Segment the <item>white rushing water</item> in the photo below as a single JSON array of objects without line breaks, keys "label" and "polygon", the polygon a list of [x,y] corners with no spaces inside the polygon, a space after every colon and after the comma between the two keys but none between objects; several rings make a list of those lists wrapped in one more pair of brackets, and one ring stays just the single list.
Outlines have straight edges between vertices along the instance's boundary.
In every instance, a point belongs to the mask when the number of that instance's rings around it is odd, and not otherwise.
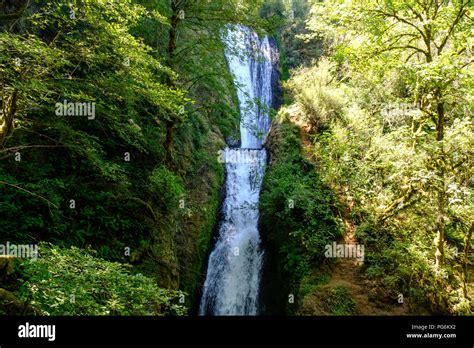
[{"label": "white rushing water", "polygon": [[270,42],[267,37],[261,39],[251,30],[242,26],[233,26],[224,39],[226,47],[226,55],[238,92],[238,97],[241,116],[241,147],[237,149],[225,149],[226,169],[226,197],[223,204],[223,217],[220,223],[218,240],[209,258],[208,268],[199,311],[200,315],[258,315],[258,301],[263,255],[258,228],[259,213],[258,208],[259,195],[266,163],[266,150],[261,147],[269,128],[270,123],[268,112],[272,99],[272,88],[271,81],[273,68]]}]

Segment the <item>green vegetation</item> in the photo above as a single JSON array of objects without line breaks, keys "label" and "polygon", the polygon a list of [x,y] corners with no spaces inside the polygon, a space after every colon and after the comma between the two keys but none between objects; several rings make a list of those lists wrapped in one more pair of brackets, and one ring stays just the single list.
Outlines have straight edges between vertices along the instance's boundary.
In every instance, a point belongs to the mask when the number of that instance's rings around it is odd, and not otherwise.
[{"label": "green vegetation", "polygon": [[129,274],[132,266],[109,262],[100,259],[83,250],[73,247],[69,249],[61,249],[55,246],[40,244],[40,250],[41,257],[36,260],[25,261],[17,267],[23,270],[21,277],[22,285],[18,291],[18,298],[29,302],[33,306],[41,309],[41,315],[182,315],[186,313],[186,309],[179,303],[179,298],[185,295],[175,291],[158,288],[153,280],[140,274]]},{"label": "green vegetation", "polygon": [[[266,257],[263,297],[267,313],[311,314],[313,309],[329,315],[354,315],[366,286],[373,302],[398,306],[412,314],[473,315],[474,309],[472,246],[473,222],[474,76],[473,66],[472,1],[384,0],[322,1],[300,0],[72,0],[0,1],[0,243],[41,244],[41,258],[34,262],[0,258],[0,314],[79,315],[187,315],[198,292],[217,219],[225,173],[217,155],[227,139],[239,139],[239,116],[235,88],[225,59],[222,39],[228,24],[243,24],[275,37],[280,47],[280,73],[284,89],[284,106],[278,111],[266,142],[270,158],[261,193],[260,222]],[[325,246],[344,238],[365,245],[364,261],[353,278],[333,281],[336,267],[352,267],[325,257]],[[306,298],[309,308],[299,311]]]},{"label": "green vegetation", "polygon": [[323,285],[328,283],[330,279],[330,277],[328,273],[319,273],[321,274],[312,275],[308,275],[301,280],[300,287],[299,291],[301,296],[305,296],[309,294],[320,285]]},{"label": "green vegetation", "polygon": [[331,315],[343,316],[346,315],[352,315],[356,314],[356,302],[352,298],[349,293],[347,289],[343,286],[339,286],[331,289],[329,296],[326,300],[326,305]]},{"label": "green vegetation", "polygon": [[473,303],[469,253],[472,248],[472,211],[473,87],[471,19],[472,5],[469,1],[433,2],[415,0],[411,1],[388,1],[316,2],[312,7],[307,37],[320,40],[325,55],[313,63],[295,70],[286,85],[295,103],[294,115],[303,119],[312,138],[312,154],[322,181],[334,190],[350,211],[351,218],[356,228],[356,236],[366,247],[364,268],[366,277],[382,289],[380,295],[395,302],[401,293],[413,312],[472,314]]},{"label": "green vegetation", "polygon": [[324,256],[324,246],[342,234],[330,208],[335,206],[335,199],[331,192],[321,181],[312,164],[300,154],[296,127],[284,122],[281,130],[285,137],[281,141],[279,151],[272,159],[274,167],[269,170],[264,182],[264,192],[261,197],[262,222],[265,226],[267,221],[278,227],[277,233],[271,236],[277,238],[279,233],[288,234],[290,244],[285,245],[288,251],[287,260],[284,269],[296,278],[307,273],[309,265],[313,259],[322,260]]},{"label": "green vegetation", "polygon": [[[185,291],[186,307],[190,307],[199,283],[217,215],[224,174],[217,155],[228,135],[238,139],[239,120],[234,87],[225,59],[220,35],[228,23],[242,23],[258,28],[263,25],[254,2],[240,1],[129,0],[125,1],[37,1],[0,2],[0,81],[2,93],[0,119],[0,242],[23,243],[48,242],[64,252],[64,257],[74,257],[65,250],[95,250],[94,258],[133,265],[134,272],[142,272],[164,289]],[[106,298],[119,306],[115,309],[96,299],[89,299],[91,313],[152,314],[138,297],[135,306],[127,295],[134,287],[143,288],[144,296],[154,291],[146,277],[130,277],[121,279],[114,298]],[[80,314],[79,308],[57,306],[56,292],[34,301],[40,312]],[[33,285],[43,276],[33,263],[21,269],[33,276]],[[116,263],[103,263],[113,281],[121,268]],[[75,115],[62,114],[59,104],[74,103]],[[168,300],[165,292],[149,299],[164,305]],[[75,267],[61,269],[65,278],[73,280]],[[17,289],[19,284],[1,283],[0,288]],[[46,263],[53,263],[53,252],[43,254]],[[130,300],[132,304],[126,310],[119,307]],[[123,288],[126,281],[130,281],[130,289]],[[183,310],[173,310],[175,314],[184,314]],[[155,312],[169,314],[169,309]]]},{"label": "green vegetation", "polygon": [[[271,162],[263,183],[260,204],[261,218],[260,216],[261,232],[267,248],[271,254],[268,271],[274,280],[274,287],[273,292],[281,294],[280,303],[288,303],[286,294],[298,294],[300,283],[304,277],[311,276],[311,272],[314,267],[323,267],[328,260],[324,256],[324,247],[342,235],[342,230],[338,221],[334,216],[337,210],[337,206],[335,197],[331,190],[322,182],[313,164],[308,161],[300,151],[298,129],[286,119],[286,114],[281,114],[282,119],[277,128],[272,131],[268,144],[271,150]],[[277,280],[273,277],[283,277]]]}]

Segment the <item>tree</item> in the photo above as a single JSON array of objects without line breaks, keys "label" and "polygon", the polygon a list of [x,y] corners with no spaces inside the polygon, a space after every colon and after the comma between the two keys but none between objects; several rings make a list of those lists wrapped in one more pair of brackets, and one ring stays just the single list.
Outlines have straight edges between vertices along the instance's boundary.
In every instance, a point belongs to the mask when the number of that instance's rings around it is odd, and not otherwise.
[{"label": "tree", "polygon": [[370,2],[362,1],[359,10],[368,16],[367,20],[376,19],[372,23],[380,24],[379,19],[383,20],[384,26],[376,28],[371,26],[377,44],[373,53],[378,54],[388,51],[400,50],[400,58],[417,69],[416,73],[417,79],[415,87],[415,100],[425,115],[437,127],[435,136],[437,143],[433,161],[436,168],[437,178],[434,186],[437,192],[436,245],[436,267],[442,267],[444,262],[445,220],[447,202],[446,193],[446,155],[444,143],[446,121],[451,121],[458,115],[447,113],[446,108],[449,100],[463,103],[463,97],[459,89],[455,88],[454,84],[473,61],[466,43],[470,40],[470,34],[472,23],[470,16],[473,4],[470,0],[441,1],[414,0],[416,1],[387,1],[379,2],[374,6]]},{"label": "tree", "polygon": [[[314,126],[314,153],[325,181],[337,190],[353,210],[358,237],[375,258],[366,261],[367,276],[382,279],[387,290],[408,292],[414,302],[428,304],[437,310],[453,313],[471,313],[470,304],[465,288],[468,260],[459,251],[472,249],[472,169],[474,85],[472,57],[472,4],[468,1],[414,1],[334,1],[314,2],[308,23],[309,39],[320,39],[324,44],[324,59],[312,63],[310,67],[298,69],[288,85],[305,120]],[[336,117],[326,117],[335,112]]]},{"label": "tree", "polygon": [[[196,102],[195,110],[206,111],[209,115],[220,109],[231,114],[232,110],[228,108],[229,90],[233,89],[233,84],[223,57],[224,50],[221,39],[227,25],[236,23],[258,27],[263,23],[257,16],[260,0],[256,3],[251,1],[212,1],[200,0],[196,1],[186,0],[161,0],[157,1],[139,1],[150,11],[158,11],[163,14],[167,27],[156,29],[157,21],[144,23],[142,30],[146,31],[145,40],[152,47],[162,56],[166,56],[167,65],[177,72],[176,78],[169,77],[164,81],[171,89],[178,88],[186,91],[188,96]],[[166,121],[165,152],[165,161],[168,165],[172,164],[172,152],[175,133],[186,121],[189,116],[190,108],[186,105],[181,105],[181,118],[173,118]],[[217,55],[221,59],[214,59]]]},{"label": "tree", "polygon": [[[435,259],[437,268],[443,267],[447,200],[447,172],[449,166],[458,166],[463,163],[449,163],[445,147],[445,131],[446,125],[464,117],[464,111],[472,109],[466,96],[472,91],[472,86],[466,76],[472,76],[472,55],[471,16],[473,5],[471,0],[443,1],[414,0],[406,1],[368,1],[360,0],[341,4],[329,4],[324,8],[330,10],[324,17],[325,21],[317,23],[314,19],[311,23],[314,31],[332,30],[333,46],[342,53],[344,49],[349,57],[353,57],[354,63],[361,72],[367,70],[367,61],[372,61],[384,74],[396,68],[406,73],[412,100],[422,112],[423,117],[417,121],[416,130],[426,130],[426,135],[434,141],[430,147],[431,159],[428,166],[432,166],[436,173],[430,187],[436,192],[437,214],[436,218]],[[413,199],[417,196],[406,191],[396,205],[407,200]],[[434,132],[430,129],[430,124],[434,125]],[[342,48],[353,45],[351,49]],[[466,220],[466,227],[471,224]],[[460,161],[465,162],[464,156]]]}]

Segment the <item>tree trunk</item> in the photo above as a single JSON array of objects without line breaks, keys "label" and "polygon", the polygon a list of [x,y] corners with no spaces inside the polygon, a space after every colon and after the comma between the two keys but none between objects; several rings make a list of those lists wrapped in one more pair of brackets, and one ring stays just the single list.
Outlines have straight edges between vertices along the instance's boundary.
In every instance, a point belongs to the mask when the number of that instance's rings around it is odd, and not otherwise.
[{"label": "tree trunk", "polygon": [[14,125],[14,118],[17,111],[17,104],[19,95],[18,90],[14,90],[10,98],[6,102],[4,109],[5,114],[3,120],[3,124],[0,130],[0,146],[2,146],[8,136],[12,133]]},{"label": "tree trunk", "polygon": [[470,245],[472,236],[474,229],[474,223],[472,223],[470,228],[468,232],[466,234],[464,240],[463,261],[463,284],[462,284],[464,296],[465,298],[469,298],[468,293],[468,273],[469,259]]},{"label": "tree trunk", "polygon": [[[445,228],[444,224],[445,216],[445,198],[444,189],[440,189],[438,193],[437,214],[436,227],[437,225],[437,235],[435,239],[436,249],[435,255],[436,259],[436,268],[441,268],[444,264],[444,238]],[[444,185],[444,179],[441,184]]]},{"label": "tree trunk", "polygon": [[[168,47],[168,53],[169,63],[170,67],[173,67],[173,61],[177,46],[177,41],[178,27],[180,20],[180,14],[181,8],[176,0],[171,1],[171,6],[172,14],[170,20],[170,25]],[[172,160],[172,148],[176,123],[172,121],[166,121],[166,138],[164,146],[165,146],[165,164],[169,166]],[[175,86],[174,82],[169,77],[166,82],[170,86],[174,88]]]},{"label": "tree trunk", "polygon": [[175,123],[170,121],[167,121],[166,126],[166,130],[165,151],[165,163],[168,167],[171,163],[172,159],[172,148],[174,136],[175,128]]},{"label": "tree trunk", "polygon": [[[437,270],[438,269],[444,266],[444,254],[445,232],[445,221],[446,199],[445,177],[444,158],[444,147],[442,142],[444,138],[444,126],[445,120],[444,103],[440,100],[437,105],[438,122],[437,125],[437,138],[440,148],[440,152],[438,161],[436,161],[438,168],[438,176],[439,184],[437,202],[437,215],[436,224],[437,234],[435,240],[436,249],[435,256],[435,262]],[[439,100],[441,97],[439,91],[437,92]]]},{"label": "tree trunk", "polygon": [[176,1],[172,1],[171,5],[172,13],[170,20],[169,40],[168,43],[168,53],[170,61],[171,62],[172,62],[177,46],[177,41],[178,27],[180,20],[179,13],[180,15],[180,9]]}]

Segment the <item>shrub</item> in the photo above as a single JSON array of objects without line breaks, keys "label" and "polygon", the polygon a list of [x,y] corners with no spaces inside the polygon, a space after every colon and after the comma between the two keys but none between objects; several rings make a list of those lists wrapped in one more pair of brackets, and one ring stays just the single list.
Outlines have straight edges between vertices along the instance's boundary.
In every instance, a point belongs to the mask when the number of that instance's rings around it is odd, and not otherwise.
[{"label": "shrub", "polygon": [[114,262],[105,261],[92,255],[93,251],[86,251],[73,247],[65,249],[49,244],[41,243],[39,247],[40,257],[36,260],[24,261],[20,266],[20,270],[24,283],[17,292],[18,297],[23,300],[27,300],[44,315],[182,315],[186,313],[186,309],[177,303],[177,298],[181,296],[181,292],[159,288],[152,279],[140,274],[130,274],[131,266]]},{"label": "shrub", "polygon": [[332,315],[352,315],[356,314],[356,302],[351,296],[347,288],[343,286],[338,286],[330,290],[329,296],[326,301],[326,306],[327,304],[328,309]]},{"label": "shrub", "polygon": [[180,197],[182,197],[185,193],[184,185],[182,179],[177,175],[164,166],[160,166],[154,169],[149,179],[152,185],[151,192],[157,194],[156,199],[159,200],[164,211],[169,212],[176,208],[179,202]]},{"label": "shrub", "polygon": [[283,137],[279,142],[279,147],[274,149],[275,153],[272,159],[273,163],[268,170],[264,179],[260,203],[262,233],[278,251],[280,255],[281,266],[298,289],[301,278],[309,273],[313,265],[321,265],[326,259],[324,255],[324,246],[331,243],[342,235],[342,230],[337,220],[334,216],[334,212],[337,208],[335,196],[331,190],[323,184],[313,165],[301,155],[299,147],[293,144],[298,130],[288,121],[284,121],[280,126]]},{"label": "shrub", "polygon": [[331,122],[341,118],[346,102],[342,90],[335,86],[333,77],[331,72],[334,68],[333,64],[323,58],[316,67],[304,69],[296,73],[288,83],[287,87],[295,94],[295,100],[301,107],[304,112],[307,121],[312,127],[314,131],[326,128]]}]

